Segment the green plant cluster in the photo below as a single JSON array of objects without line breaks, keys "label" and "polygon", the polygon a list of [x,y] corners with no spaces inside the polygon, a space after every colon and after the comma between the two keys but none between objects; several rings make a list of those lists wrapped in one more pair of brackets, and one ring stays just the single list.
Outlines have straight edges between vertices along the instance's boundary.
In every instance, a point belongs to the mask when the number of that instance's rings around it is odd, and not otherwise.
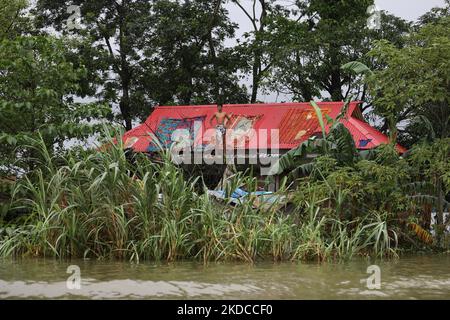
[{"label": "green plant cluster", "polygon": [[[288,260],[307,260],[348,259],[357,255],[383,256],[396,254],[396,240],[389,232],[387,222],[379,212],[352,220],[328,214],[329,196],[321,192],[313,185],[296,193],[294,213],[286,214],[275,202],[270,209],[255,207],[253,201],[245,201],[239,206],[218,203],[205,192],[198,192],[196,186],[202,181],[197,177],[184,177],[181,169],[171,162],[168,153],[163,153],[160,162],[150,161],[145,155],[137,155],[133,166],[127,159],[121,145],[110,142],[103,152],[86,151],[72,152],[58,157],[50,155],[42,141],[36,140],[33,147],[41,156],[41,166],[20,182],[15,190],[25,195],[16,197],[15,206],[28,209],[29,213],[2,227],[0,234],[0,256],[48,256],[64,258],[76,257],[129,259],[136,261],[150,259],[164,260],[193,259],[204,261],[219,260],[238,260],[253,262],[259,259]],[[230,179],[230,187],[255,185],[254,178],[239,173]],[[278,194],[287,194],[285,187]]]}]

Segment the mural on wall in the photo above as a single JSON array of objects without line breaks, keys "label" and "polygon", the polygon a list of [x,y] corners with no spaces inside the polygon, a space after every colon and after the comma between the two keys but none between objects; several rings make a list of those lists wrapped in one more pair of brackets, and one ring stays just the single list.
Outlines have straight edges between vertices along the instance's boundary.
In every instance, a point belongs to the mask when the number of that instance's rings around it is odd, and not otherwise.
[{"label": "mural on wall", "polygon": [[[155,132],[155,135],[158,140],[160,145],[164,148],[170,148],[175,141],[177,143],[177,147],[184,147],[186,143],[190,144],[197,139],[198,133],[201,127],[197,124],[204,122],[206,116],[199,116],[199,117],[176,119],[177,118],[165,118],[161,119]],[[147,152],[154,152],[159,150],[158,144],[152,141],[148,148]],[[173,134],[177,129],[177,134]]]}]

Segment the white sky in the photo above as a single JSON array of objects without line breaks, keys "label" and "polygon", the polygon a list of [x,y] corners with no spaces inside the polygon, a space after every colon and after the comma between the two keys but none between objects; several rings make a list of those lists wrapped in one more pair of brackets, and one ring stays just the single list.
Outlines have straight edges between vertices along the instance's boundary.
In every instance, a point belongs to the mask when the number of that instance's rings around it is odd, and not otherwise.
[{"label": "white sky", "polygon": [[444,0],[375,0],[376,6],[381,10],[389,11],[391,13],[407,20],[415,20],[428,11],[434,7],[442,7],[446,4]]},{"label": "white sky", "polygon": [[[375,0],[375,4],[379,10],[383,10],[407,20],[414,21],[434,7],[442,7],[446,4],[444,0]],[[236,37],[240,37],[243,33],[251,30],[252,26],[249,20],[238,6],[230,1],[225,5],[230,14],[231,20],[239,24],[239,29],[236,33]],[[258,99],[264,102],[277,102],[290,100],[290,97],[282,96],[277,97],[276,94],[259,94]],[[252,8],[253,0],[239,0],[250,13]],[[292,6],[293,0],[281,0],[277,2],[287,6]],[[235,44],[235,40],[228,40],[225,44],[231,46]],[[249,85],[250,81],[248,79],[242,83]],[[257,5],[256,15],[258,16],[259,12],[259,8]]]}]

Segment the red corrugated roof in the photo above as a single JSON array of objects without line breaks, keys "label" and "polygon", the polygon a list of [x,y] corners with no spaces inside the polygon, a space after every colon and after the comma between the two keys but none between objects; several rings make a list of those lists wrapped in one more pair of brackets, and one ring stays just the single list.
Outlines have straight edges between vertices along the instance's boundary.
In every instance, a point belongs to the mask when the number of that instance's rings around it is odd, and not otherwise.
[{"label": "red corrugated roof", "polygon": [[[229,126],[250,125],[256,132],[256,136],[252,135],[246,139],[245,148],[256,148],[259,139],[264,137],[258,133],[260,129],[266,129],[268,136],[267,140],[269,147],[273,147],[270,138],[270,129],[279,129],[279,149],[292,149],[316,133],[321,133],[320,125],[313,107],[308,103],[275,103],[273,104],[242,104],[224,105],[223,110],[232,116]],[[210,125],[209,121],[217,109],[216,105],[203,105],[199,106],[161,106],[156,108],[143,124],[125,133],[123,141],[139,153],[149,151],[152,139],[150,133],[156,134],[163,119],[189,119],[202,118],[200,135],[198,133],[194,146],[203,145],[214,140],[215,132]],[[370,149],[382,144],[388,143],[388,137],[366,123],[351,115],[360,102],[351,102],[348,109],[346,118],[341,120],[351,133],[358,149]],[[344,106],[344,102],[321,102],[317,105],[322,109],[323,116],[327,115],[332,118],[336,118]],[[407,150],[398,145],[399,153]],[[250,122],[245,122],[247,117]]]},{"label": "red corrugated roof", "polygon": [[[388,137],[376,129],[372,127],[366,122],[365,122],[353,117],[349,117],[351,118],[341,120],[352,135],[358,149],[371,149],[376,147],[382,144],[387,144],[389,141]],[[399,152],[403,153],[408,150],[397,143],[396,147]],[[362,140],[369,141],[366,146],[360,145],[360,141],[364,141]]]}]

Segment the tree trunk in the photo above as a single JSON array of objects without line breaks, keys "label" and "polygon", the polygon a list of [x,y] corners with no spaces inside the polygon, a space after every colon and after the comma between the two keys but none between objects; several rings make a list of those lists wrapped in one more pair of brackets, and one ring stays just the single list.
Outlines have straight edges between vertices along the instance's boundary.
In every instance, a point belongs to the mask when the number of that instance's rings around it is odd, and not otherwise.
[{"label": "tree trunk", "polygon": [[257,99],[257,96],[259,88],[260,77],[261,63],[261,59],[259,53],[256,51],[254,54],[254,61],[252,78],[252,86],[251,103],[255,103]]},{"label": "tree trunk", "polygon": [[341,78],[339,67],[335,65],[334,64],[332,68],[331,79],[330,91],[329,93],[331,97],[332,101],[342,101],[343,99],[342,91]]},{"label": "tree trunk", "polygon": [[131,76],[132,78],[131,70],[127,58],[129,51],[129,44],[127,43],[126,32],[126,26],[125,17],[127,13],[123,10],[125,9],[121,7],[118,11],[120,16],[119,21],[119,36],[120,58],[120,66],[121,66],[119,75],[121,80],[122,90],[122,96],[119,105],[121,113],[125,123],[125,129],[128,131],[132,129],[132,120],[130,99],[129,95],[130,91]]},{"label": "tree trunk", "polygon": [[331,49],[330,50],[330,59],[331,69],[330,82],[329,93],[331,97],[332,101],[342,101],[343,99],[342,90],[341,69],[341,62],[338,56],[339,54],[339,48],[336,44],[332,43],[330,45]]},{"label": "tree trunk", "polygon": [[[251,104],[256,102],[262,76],[262,64],[263,48],[261,47],[260,38],[262,33],[265,32],[266,20],[267,16],[268,4],[265,0],[259,0],[261,7],[261,13],[258,20],[255,15],[255,9],[257,0],[253,0],[253,14],[251,14],[241,5],[239,1],[234,1],[244,13],[248,18],[252,24],[255,35],[254,46],[256,43],[256,49],[253,49],[253,58],[252,77],[252,81]],[[256,25],[259,20],[259,27]]]},{"label": "tree trunk", "polygon": [[128,81],[122,81],[122,96],[119,105],[121,113],[125,123],[125,129],[128,131],[132,129],[132,118],[130,114],[130,109],[129,90],[129,86]]}]

